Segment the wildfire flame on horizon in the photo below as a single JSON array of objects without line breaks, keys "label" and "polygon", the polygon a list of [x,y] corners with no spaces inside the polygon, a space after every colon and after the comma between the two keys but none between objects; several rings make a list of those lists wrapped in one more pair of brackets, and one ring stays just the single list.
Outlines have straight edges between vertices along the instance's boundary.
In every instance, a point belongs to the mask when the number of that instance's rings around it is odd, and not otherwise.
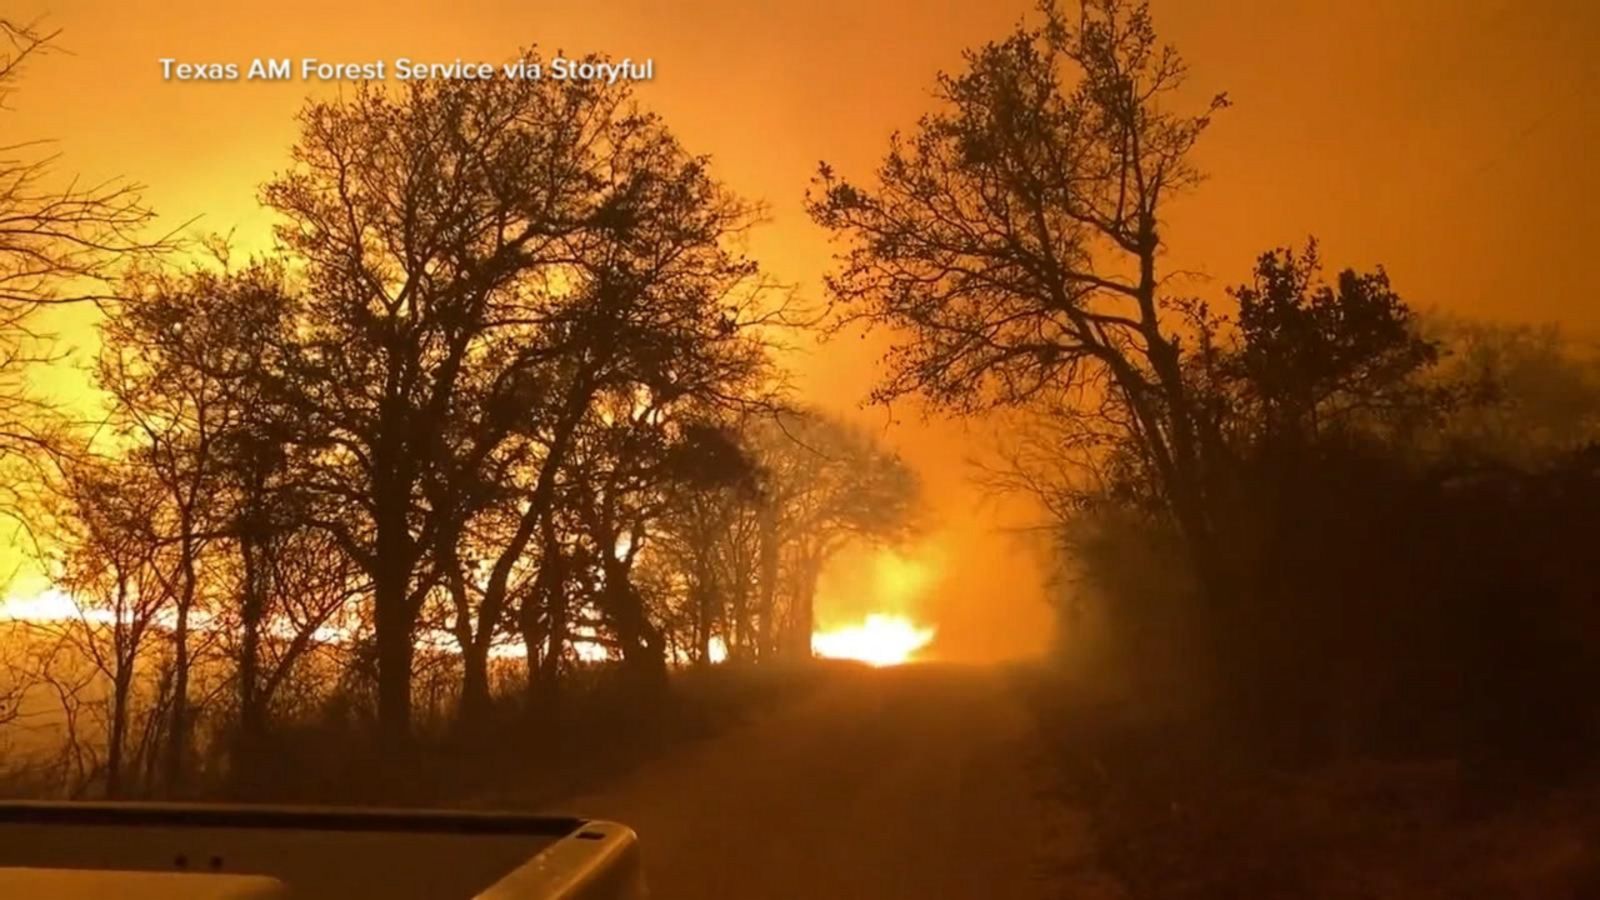
[{"label": "wildfire flame on horizon", "polygon": [[[71,595],[54,587],[29,595],[0,596],[0,626],[9,624],[43,626],[77,622],[93,627],[108,626],[116,623],[118,616],[114,610],[82,603]],[[581,662],[605,662],[613,657],[612,648],[576,628],[568,643],[572,652]],[[425,628],[418,632],[414,645],[420,650],[452,654],[460,652],[453,633],[441,628]],[[323,623],[312,631],[312,640],[327,644],[347,644],[357,640],[357,626],[353,621]],[[488,655],[495,659],[526,659],[527,648],[520,640],[506,640],[492,643]],[[204,609],[191,612],[189,626],[192,631],[205,632],[221,626]],[[269,621],[265,627],[266,635],[289,641],[296,636],[293,626],[283,621]],[[151,617],[150,622],[157,628],[171,630],[175,623],[175,612],[164,608]],[[726,649],[719,639],[712,639],[712,662],[721,662],[726,656]]]},{"label": "wildfire flame on horizon", "polygon": [[[813,653],[822,658],[860,661],[878,668],[912,662],[936,635],[936,627],[923,627],[902,615],[873,613],[859,623],[815,632],[811,642]],[[112,624],[117,617],[113,611],[82,605],[66,592],[50,589],[31,596],[0,598],[0,622],[43,624],[78,620],[95,626]],[[572,643],[577,658],[587,662],[600,662],[611,658],[609,648],[595,641],[579,638]],[[448,652],[456,651],[447,632],[419,634],[418,646]],[[354,638],[350,628],[327,625],[317,629],[316,639],[332,643],[346,642]],[[513,642],[493,648],[490,655],[499,658],[522,657],[526,651],[522,644]],[[721,663],[729,656],[726,646],[719,636],[711,640],[711,663]],[[204,631],[211,624],[203,614],[192,626]],[[170,625],[157,616],[157,626]]]},{"label": "wildfire flame on horizon", "polygon": [[814,633],[812,640],[813,653],[820,657],[864,662],[876,667],[898,665],[914,661],[918,653],[932,641],[938,629],[931,627],[920,627],[907,617],[885,614],[868,614],[862,623]]}]

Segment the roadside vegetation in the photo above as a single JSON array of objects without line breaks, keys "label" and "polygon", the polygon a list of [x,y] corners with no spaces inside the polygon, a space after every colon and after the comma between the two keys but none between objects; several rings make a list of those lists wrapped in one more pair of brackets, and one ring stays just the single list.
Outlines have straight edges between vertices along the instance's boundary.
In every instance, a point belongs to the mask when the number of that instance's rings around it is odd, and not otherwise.
[{"label": "roadside vegetation", "polygon": [[997,489],[1028,493],[1047,514],[1040,530],[1057,560],[1058,678],[1039,692],[1074,801],[1090,804],[1106,858],[1138,897],[1584,896],[1600,888],[1600,855],[1591,814],[1600,722],[1600,572],[1589,562],[1600,513],[1600,366],[1593,348],[1545,327],[1466,323],[1418,313],[1384,270],[1326,267],[1315,242],[1293,237],[1259,255],[1248,280],[1208,298],[1167,267],[1166,212],[1174,198],[1202,186],[1193,151],[1230,103],[1195,91],[1179,52],[1162,43],[1144,3],[1092,0],[1073,10],[1046,1],[1036,22],[969,52],[961,69],[936,80],[937,107],[892,143],[873,178],[856,181],[823,165],[812,190],[812,215],[845,244],[831,287],[848,315],[894,334],[876,397],[919,396],[948,414],[1003,417],[1003,461],[985,473]]}]

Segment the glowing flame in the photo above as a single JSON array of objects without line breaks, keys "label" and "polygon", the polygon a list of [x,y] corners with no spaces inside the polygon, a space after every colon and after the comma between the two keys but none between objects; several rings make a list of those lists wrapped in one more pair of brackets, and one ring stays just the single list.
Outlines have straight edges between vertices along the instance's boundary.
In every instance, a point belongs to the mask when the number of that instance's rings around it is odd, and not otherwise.
[{"label": "glowing flame", "polygon": [[47,589],[31,596],[16,596],[0,598],[0,621],[44,623],[55,623],[82,620],[96,624],[107,624],[115,621],[116,617],[112,610],[81,605],[70,595],[54,589]]},{"label": "glowing flame", "polygon": [[856,660],[880,667],[907,663],[934,638],[936,628],[920,628],[909,619],[896,615],[871,614],[861,624],[815,633],[812,638],[812,647],[815,654],[827,658]]},{"label": "glowing flame", "polygon": [[712,636],[709,641],[707,646],[709,660],[712,664],[725,662],[728,657],[728,649],[725,640],[720,636]]}]

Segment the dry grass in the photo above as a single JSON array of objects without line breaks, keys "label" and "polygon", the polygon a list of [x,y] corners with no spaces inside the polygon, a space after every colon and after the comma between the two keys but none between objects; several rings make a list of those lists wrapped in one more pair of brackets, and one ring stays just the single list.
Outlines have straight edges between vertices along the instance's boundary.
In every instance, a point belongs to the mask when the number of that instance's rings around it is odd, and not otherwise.
[{"label": "dry grass", "polygon": [[[468,736],[444,715],[422,723],[412,751],[400,760],[377,752],[371,717],[358,702],[330,701],[298,718],[276,722],[259,757],[247,770],[232,765],[225,731],[202,743],[184,799],[266,803],[539,809],[549,807],[691,742],[714,736],[811,687],[826,673],[815,667],[721,665],[702,671],[675,672],[664,689],[640,690],[599,669],[575,673],[567,682],[558,708],[529,710],[515,684],[497,701],[488,727]],[[0,797],[62,797],[67,793],[58,753],[37,753],[0,759]],[[159,799],[165,796],[134,785],[131,799]],[[91,782],[85,795],[94,796],[99,783]]]}]

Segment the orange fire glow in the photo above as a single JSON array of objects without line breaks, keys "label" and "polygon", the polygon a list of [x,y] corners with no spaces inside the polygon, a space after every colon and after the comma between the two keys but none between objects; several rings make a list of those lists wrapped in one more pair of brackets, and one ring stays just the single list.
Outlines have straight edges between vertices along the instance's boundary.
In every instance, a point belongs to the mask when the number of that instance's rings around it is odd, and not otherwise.
[{"label": "orange fire glow", "polygon": [[912,661],[917,655],[934,637],[936,628],[922,627],[902,616],[879,614],[870,614],[862,623],[815,633],[811,639],[814,654],[825,658],[855,660],[879,667],[902,664]]}]

